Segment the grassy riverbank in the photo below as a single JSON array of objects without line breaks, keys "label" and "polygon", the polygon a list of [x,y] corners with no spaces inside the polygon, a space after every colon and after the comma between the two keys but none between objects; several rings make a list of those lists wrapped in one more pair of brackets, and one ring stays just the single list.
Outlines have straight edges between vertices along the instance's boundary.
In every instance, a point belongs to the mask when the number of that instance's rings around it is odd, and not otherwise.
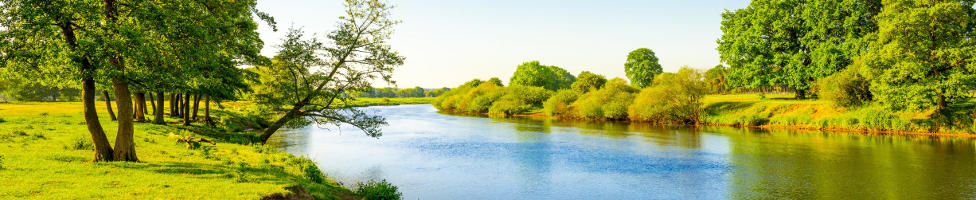
[{"label": "grassy riverbank", "polygon": [[958,127],[970,127],[968,128],[949,128],[937,126],[931,112],[895,112],[889,111],[877,105],[868,105],[857,107],[847,107],[835,106],[832,102],[821,100],[794,100],[791,95],[766,95],[770,98],[762,101],[756,94],[743,94],[739,95],[715,95],[707,96],[703,99],[704,107],[704,122],[713,125],[746,126],[764,128],[781,128],[847,131],[879,133],[919,133],[942,134],[970,134],[976,131],[971,118],[966,119],[966,114],[973,115],[973,110],[963,110],[959,115]]},{"label": "grassy riverbank", "polygon": [[[311,160],[275,150],[271,147],[251,144],[256,132],[237,132],[233,129],[246,129],[247,115],[239,111],[248,109],[247,102],[229,102],[223,104],[224,110],[213,106],[213,114],[229,124],[215,128],[196,123],[191,126],[181,126],[178,119],[166,118],[167,126],[137,122],[135,138],[137,154],[141,162],[89,162],[93,156],[91,140],[82,117],[80,102],[39,103],[35,102],[0,103],[0,178],[5,184],[0,190],[0,197],[7,199],[206,199],[256,199],[276,193],[286,194],[293,193],[285,187],[299,185],[317,199],[357,199],[351,191],[323,175]],[[384,99],[366,99],[350,102],[355,106],[402,104],[430,102],[424,98]],[[113,142],[118,124],[109,120],[103,103],[98,103],[99,119]],[[198,147],[188,148],[188,143],[176,143],[179,137],[204,138],[216,141],[216,145],[201,142]]]}]

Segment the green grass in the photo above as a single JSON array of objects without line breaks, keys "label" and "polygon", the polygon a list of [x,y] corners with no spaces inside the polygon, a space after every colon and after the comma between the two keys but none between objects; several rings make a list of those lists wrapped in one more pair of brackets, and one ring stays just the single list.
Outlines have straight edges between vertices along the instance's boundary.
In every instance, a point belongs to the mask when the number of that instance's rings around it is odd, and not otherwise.
[{"label": "green grass", "polygon": [[[288,193],[285,187],[299,184],[319,199],[352,199],[352,192],[332,180],[322,177],[317,170],[310,170],[311,160],[273,150],[268,146],[248,145],[255,133],[243,132],[228,132],[222,128],[211,128],[198,124],[188,127],[178,125],[179,119],[167,118],[168,125],[157,125],[137,122],[135,138],[136,149],[140,162],[90,162],[93,155],[90,138],[81,114],[81,104],[77,102],[41,103],[0,103],[0,170],[0,178],[4,184],[0,189],[0,199],[257,199],[273,193]],[[217,145],[203,144],[194,149],[187,148],[186,144],[177,143],[172,135],[199,138],[209,138],[217,141]],[[101,122],[112,143],[117,129],[116,123],[107,119],[103,103],[99,103],[98,109]]]},{"label": "green grass", "polygon": [[949,133],[974,133],[976,124],[964,116],[954,126],[935,126],[934,120],[930,118],[931,112],[916,113],[908,112],[895,112],[889,111],[877,105],[868,105],[856,107],[839,107],[828,101],[822,100],[793,100],[793,95],[773,95],[767,94],[767,99],[762,100],[755,94],[736,94],[734,95],[710,95],[703,98],[704,108],[704,121],[708,124],[721,125],[765,127],[782,127],[812,129],[832,129],[871,132],[885,131],[892,132],[926,132]]}]

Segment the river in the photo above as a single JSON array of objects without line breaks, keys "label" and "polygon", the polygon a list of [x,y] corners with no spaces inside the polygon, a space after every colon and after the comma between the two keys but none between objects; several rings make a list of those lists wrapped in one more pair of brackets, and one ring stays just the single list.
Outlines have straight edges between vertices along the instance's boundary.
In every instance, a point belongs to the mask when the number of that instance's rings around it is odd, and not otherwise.
[{"label": "river", "polygon": [[851,199],[976,199],[976,146],[973,139],[813,132],[809,131],[762,131],[726,127],[684,128],[662,128],[639,124],[459,116],[440,114],[433,106],[426,105],[371,106],[364,109],[387,118],[389,125],[384,127],[382,138],[371,138],[351,126],[333,127],[312,126],[280,132],[270,142],[295,155],[307,155],[317,161],[327,176],[350,186],[359,181],[385,179],[398,186],[405,199],[736,199],[791,199],[802,198]]}]

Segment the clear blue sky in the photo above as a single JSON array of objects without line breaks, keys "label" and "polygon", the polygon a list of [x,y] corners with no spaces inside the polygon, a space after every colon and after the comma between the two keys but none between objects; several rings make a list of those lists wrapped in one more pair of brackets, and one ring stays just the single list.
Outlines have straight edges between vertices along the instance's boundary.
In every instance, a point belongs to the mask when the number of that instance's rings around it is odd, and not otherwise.
[{"label": "clear blue sky", "polygon": [[[645,47],[655,51],[665,71],[675,71],[683,65],[704,69],[719,64],[716,41],[720,36],[720,14],[725,9],[731,10],[748,6],[748,0],[717,0],[655,1],[647,0],[575,1],[542,0],[534,1],[502,0],[484,1],[433,0],[408,0],[392,2],[397,6],[393,11],[393,18],[404,21],[396,29],[391,42],[392,47],[407,58],[405,64],[393,72],[398,87],[454,87],[474,78],[486,79],[497,76],[507,83],[518,64],[537,59],[543,64],[562,67],[575,75],[582,71],[591,71],[609,77],[625,77],[623,67],[627,53],[635,49]],[[259,29],[266,46],[261,54],[271,57],[277,52],[276,46],[289,26],[304,27],[307,33],[317,33],[319,37],[332,30],[343,9],[341,0],[260,0],[257,8],[272,15],[277,19],[279,31],[275,33],[263,24]]]}]

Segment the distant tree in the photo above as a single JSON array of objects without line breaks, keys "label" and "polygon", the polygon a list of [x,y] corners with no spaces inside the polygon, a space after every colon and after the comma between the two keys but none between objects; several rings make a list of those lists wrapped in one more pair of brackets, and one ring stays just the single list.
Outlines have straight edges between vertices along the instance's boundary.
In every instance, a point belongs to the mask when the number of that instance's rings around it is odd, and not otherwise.
[{"label": "distant tree", "polygon": [[628,79],[630,79],[631,85],[641,88],[648,87],[651,85],[655,76],[662,73],[663,70],[655,54],[652,50],[645,48],[639,48],[629,53],[625,65],[625,72]]},{"label": "distant tree", "polygon": [[495,77],[493,77],[486,82],[493,84],[494,84],[498,86],[504,86],[502,82],[499,78]]},{"label": "distant tree", "polygon": [[379,137],[381,134],[379,126],[386,123],[384,117],[371,115],[355,108],[336,106],[335,101],[346,101],[353,98],[345,94],[349,91],[361,91],[370,88],[370,80],[381,79],[392,84],[392,71],[395,66],[402,65],[404,58],[386,44],[392,33],[392,27],[400,22],[389,18],[392,6],[381,0],[345,0],[346,16],[341,17],[337,29],[325,36],[330,40],[327,45],[315,39],[305,39],[302,30],[290,30],[280,45],[280,50],[269,66],[263,66],[272,78],[263,78],[283,87],[262,87],[260,94],[255,95],[261,103],[275,109],[290,106],[288,110],[283,110],[283,115],[268,127],[260,136],[263,144],[279,129],[287,125],[294,126],[313,123],[340,125],[349,124],[362,130],[371,137]]},{"label": "distant tree", "polygon": [[428,97],[437,97],[441,95],[450,90],[452,89],[445,87],[443,88],[432,90],[425,92],[425,96]]},{"label": "distant tree", "polygon": [[575,91],[579,94],[584,94],[590,91],[595,90],[601,89],[607,80],[603,75],[595,74],[588,71],[583,71],[577,76],[577,80],[571,85],[571,89]]},{"label": "distant tree", "polygon": [[418,86],[413,88],[398,89],[396,93],[396,97],[424,97],[425,95],[425,90]]},{"label": "distant tree", "polygon": [[571,84],[575,81],[575,77],[563,69],[555,66],[550,66],[542,65],[537,61],[532,61],[530,62],[526,62],[518,66],[510,81],[510,85],[536,86],[545,88],[553,91],[561,89],[569,88]]},{"label": "distant tree", "polygon": [[935,109],[935,116],[951,122],[952,111],[951,107],[969,101],[968,90],[976,87],[976,42],[973,38],[976,33],[976,11],[973,7],[975,1],[939,0],[932,1],[912,0],[894,0],[885,2],[883,11],[877,17],[879,30],[877,39],[870,44],[870,50],[862,58],[868,69],[862,73],[871,81],[871,92],[877,100],[895,110],[921,111]]},{"label": "distant tree", "polygon": [[708,70],[704,74],[705,84],[708,92],[714,94],[727,92],[728,88],[728,81],[726,77],[727,69],[722,65],[718,65]]}]

